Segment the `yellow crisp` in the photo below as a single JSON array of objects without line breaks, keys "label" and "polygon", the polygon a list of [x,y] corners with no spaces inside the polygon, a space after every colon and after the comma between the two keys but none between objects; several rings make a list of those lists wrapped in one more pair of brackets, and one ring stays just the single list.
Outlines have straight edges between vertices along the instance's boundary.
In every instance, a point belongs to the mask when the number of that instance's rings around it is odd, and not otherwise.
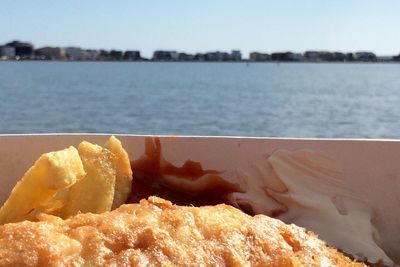
[{"label": "yellow crisp", "polygon": [[78,148],[79,152],[86,174],[84,178],[69,189],[69,192],[67,202],[59,214],[61,217],[65,218],[76,214],[80,212],[85,213],[85,212],[100,213],[111,210],[114,195],[116,176],[116,158],[113,153],[106,149],[88,142],[82,142]]},{"label": "yellow crisp", "polygon": [[114,197],[112,209],[114,209],[125,203],[131,191],[132,175],[132,171],[129,158],[127,153],[122,146],[121,142],[115,137],[112,135],[106,143],[104,147],[111,151],[117,158],[116,167],[116,179]]},{"label": "yellow crisp", "polygon": [[84,141],[79,145],[78,150],[73,147],[63,150],[42,155],[35,164],[16,185],[8,199],[0,210],[0,224],[25,220],[35,221],[39,217],[48,214],[66,218],[75,215],[80,212],[102,213],[118,207],[126,201],[131,191],[132,172],[128,155],[117,138],[113,136],[106,142],[105,148]]},{"label": "yellow crisp", "polygon": [[[12,191],[8,199],[0,209],[0,224],[21,221],[32,218],[32,215],[43,208],[52,209],[48,205],[51,199],[55,196],[58,191],[65,189],[73,185],[83,177],[85,173],[78,151],[73,146],[63,150],[44,154],[35,162],[34,166],[30,168],[16,185]],[[54,202],[58,205],[60,203]]]}]

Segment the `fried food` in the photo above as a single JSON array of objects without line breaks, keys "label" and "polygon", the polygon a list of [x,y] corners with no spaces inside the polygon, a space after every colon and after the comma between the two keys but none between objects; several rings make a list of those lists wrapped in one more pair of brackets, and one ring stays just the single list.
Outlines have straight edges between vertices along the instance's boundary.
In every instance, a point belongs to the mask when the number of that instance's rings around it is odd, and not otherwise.
[{"label": "fried food", "polygon": [[178,206],[154,196],[137,204],[124,205],[113,211],[100,214],[79,214],[66,220],[51,215],[40,215],[41,222],[25,222],[0,226],[0,266],[17,266],[21,265],[38,266],[99,266],[103,265],[122,266],[234,266],[363,266],[363,264],[354,262],[334,249],[329,247],[314,234],[294,225],[287,225],[280,221],[263,215],[249,216],[233,207],[222,204],[217,206],[191,207]]},{"label": "fried food", "polygon": [[12,191],[10,197],[0,209],[0,224],[11,222],[16,222],[33,218],[37,212],[46,212],[55,209],[64,204],[62,198],[57,198],[57,201],[52,201],[58,192],[68,188],[84,177],[85,173],[82,163],[77,150],[72,146],[64,150],[43,154],[26,173],[16,185]]},{"label": "fried food", "polygon": [[122,204],[127,200],[131,187],[132,173],[128,155],[117,138],[111,136],[104,148],[87,142],[82,142],[77,149],[72,146],[63,150],[43,154],[21,179],[12,191],[10,197],[0,209],[0,225],[11,222],[17,222],[25,220],[36,221],[39,214],[43,213],[55,215],[63,218],[67,218],[81,212],[88,212],[99,213],[107,211]]},{"label": "fried food", "polygon": [[132,170],[129,157],[127,153],[122,146],[121,142],[112,135],[106,143],[104,147],[113,153],[117,157],[116,164],[116,176],[115,187],[114,198],[112,206],[112,209],[114,209],[125,203],[128,198],[131,191],[132,181]]},{"label": "fried food", "polygon": [[111,210],[114,196],[114,192],[116,177],[116,158],[113,153],[106,149],[88,142],[83,142],[79,145],[78,149],[86,174],[85,178],[72,186],[69,193],[66,204],[62,209],[60,213],[62,218],[66,218],[76,214],[79,212],[87,212],[100,213]]}]

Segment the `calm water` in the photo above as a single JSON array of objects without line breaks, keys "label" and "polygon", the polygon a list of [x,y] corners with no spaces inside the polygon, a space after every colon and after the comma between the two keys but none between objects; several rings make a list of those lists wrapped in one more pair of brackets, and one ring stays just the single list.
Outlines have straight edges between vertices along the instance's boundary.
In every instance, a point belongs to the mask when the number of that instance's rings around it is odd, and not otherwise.
[{"label": "calm water", "polygon": [[220,63],[125,63],[75,62],[0,62],[0,133],[91,132],[153,134],[276,136],[291,137],[339,137],[362,138],[400,138],[400,64],[270,64]]}]

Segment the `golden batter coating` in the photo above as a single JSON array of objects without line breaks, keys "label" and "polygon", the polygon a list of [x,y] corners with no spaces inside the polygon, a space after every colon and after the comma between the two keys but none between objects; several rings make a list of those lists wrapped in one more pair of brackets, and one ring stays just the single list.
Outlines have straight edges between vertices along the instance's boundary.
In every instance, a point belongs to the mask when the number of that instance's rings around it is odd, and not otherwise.
[{"label": "golden batter coating", "polygon": [[137,204],[124,205],[113,211],[100,214],[80,214],[66,220],[47,215],[40,215],[40,222],[31,222],[11,223],[0,226],[0,266],[77,266],[81,265],[92,266],[241,266],[363,266],[363,264],[354,262],[334,249],[328,247],[312,233],[294,225],[287,225],[280,221],[263,215],[251,217],[228,205],[205,206],[200,208],[178,206],[154,196]]}]

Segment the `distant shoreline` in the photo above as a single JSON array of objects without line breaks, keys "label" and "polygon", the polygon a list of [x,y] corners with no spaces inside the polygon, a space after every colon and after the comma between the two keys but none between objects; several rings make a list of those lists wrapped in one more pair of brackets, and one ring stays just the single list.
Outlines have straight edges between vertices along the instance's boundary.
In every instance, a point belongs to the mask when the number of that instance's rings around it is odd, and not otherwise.
[{"label": "distant shoreline", "polygon": [[57,60],[59,59],[49,60],[28,59],[10,60],[11,59],[4,60],[0,59],[0,62],[66,62],[75,63],[80,62],[109,63],[201,63],[209,63],[240,64],[289,64],[350,64],[400,64],[400,61],[346,61],[342,62],[338,61],[251,61],[247,60],[237,61],[168,61],[144,60],[137,61],[119,60]]},{"label": "distant shoreline", "polygon": [[202,62],[269,62],[273,63],[278,62],[323,63],[327,63],[380,62],[400,62],[400,55],[381,56],[369,51],[341,52],[337,51],[327,51],[311,50],[298,53],[289,51],[267,53],[254,51],[249,53],[247,57],[243,57],[241,50],[221,51],[218,50],[206,52],[190,53],[173,50],[158,50],[154,51],[152,57],[144,57],[139,50],[115,50],[93,49],[87,49],[79,47],[67,47],[47,46],[39,48],[35,48],[32,43],[15,40],[0,46],[0,60],[8,60],[12,61],[27,60],[66,61],[87,61],[116,62]]}]

